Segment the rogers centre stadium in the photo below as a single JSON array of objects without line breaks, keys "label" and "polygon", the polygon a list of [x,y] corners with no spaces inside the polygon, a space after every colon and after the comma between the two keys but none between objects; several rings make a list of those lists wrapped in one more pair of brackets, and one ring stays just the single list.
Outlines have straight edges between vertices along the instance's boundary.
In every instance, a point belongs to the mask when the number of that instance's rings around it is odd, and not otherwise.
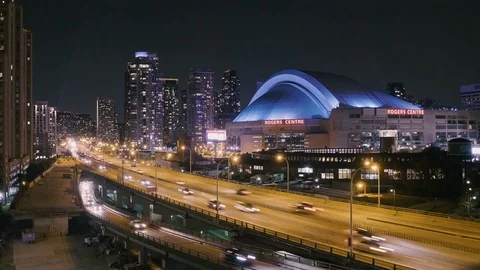
[{"label": "rogers centre stadium", "polygon": [[372,90],[347,77],[328,73],[294,70],[284,70],[273,75],[260,87],[247,106],[232,123],[227,123],[227,134],[229,142],[234,142],[241,152],[252,152],[264,149],[344,148],[361,148],[367,151],[395,151],[399,150],[416,151],[431,145],[446,147],[448,140],[460,137],[468,139],[477,144],[480,111],[450,110],[424,110],[418,106],[383,92]]}]

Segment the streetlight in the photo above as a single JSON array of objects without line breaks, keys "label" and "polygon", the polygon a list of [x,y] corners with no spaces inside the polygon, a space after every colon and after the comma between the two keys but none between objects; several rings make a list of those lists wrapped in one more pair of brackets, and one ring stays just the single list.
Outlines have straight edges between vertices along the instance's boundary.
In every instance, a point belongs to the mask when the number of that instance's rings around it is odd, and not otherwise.
[{"label": "streetlight", "polygon": [[190,174],[192,174],[192,152],[191,148],[188,147],[184,145],[180,147],[182,148],[180,149],[184,150],[188,149],[190,153],[189,164],[190,170]]},{"label": "streetlight", "polygon": [[349,257],[353,259],[353,197],[354,189],[353,184],[354,178],[357,172],[369,166],[370,164],[367,160],[364,165],[365,165],[365,167],[361,167],[355,170],[351,177],[350,186],[350,200],[349,204],[350,208],[350,213],[349,234],[348,244],[349,246]]},{"label": "streetlight", "polygon": [[396,190],[394,189],[390,189],[390,192],[392,192],[394,196],[394,207],[396,207]]},{"label": "streetlight", "polygon": [[218,174],[220,166],[223,161],[227,161],[228,163],[228,174],[227,179],[229,182],[230,178],[230,166],[231,164],[230,159],[232,159],[232,161],[236,163],[239,159],[239,157],[237,156],[233,156],[233,157],[225,159],[223,159],[218,163],[217,168],[217,183],[216,187],[217,191],[216,198],[216,214],[217,220],[219,217],[219,172]]},{"label": "streetlight", "polygon": [[276,157],[277,160],[280,161],[285,160],[287,167],[287,192],[289,192],[289,163],[285,156],[281,154],[278,154]]},{"label": "streetlight", "polygon": [[379,165],[375,163],[371,163],[368,161],[367,160],[365,164],[368,166],[370,166],[371,169],[376,170],[377,170],[378,174],[378,182],[377,186],[378,192],[378,207],[382,206],[381,205],[381,199],[380,194],[381,196],[380,183],[380,167]]},{"label": "streetlight", "polygon": [[357,184],[357,188],[360,189],[364,188],[363,189],[363,193],[366,194],[366,184],[362,182],[358,182]]},{"label": "streetlight", "polygon": [[472,198],[474,200],[478,199],[477,198],[476,196],[469,196],[467,209],[468,211],[468,215],[470,218],[470,208],[472,208],[471,203]]}]

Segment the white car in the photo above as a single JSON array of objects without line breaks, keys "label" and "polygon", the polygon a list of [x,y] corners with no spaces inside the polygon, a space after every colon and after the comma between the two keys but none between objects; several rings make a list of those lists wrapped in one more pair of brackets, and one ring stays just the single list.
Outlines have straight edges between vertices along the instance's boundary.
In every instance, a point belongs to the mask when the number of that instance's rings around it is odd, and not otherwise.
[{"label": "white car", "polygon": [[147,186],[151,185],[151,182],[149,180],[143,179],[141,181],[140,179],[140,184],[144,185],[142,186]]},{"label": "white car", "polygon": [[179,188],[178,191],[183,194],[186,195],[191,195],[193,194],[193,190],[192,192],[189,188]]},{"label": "white car", "polygon": [[183,185],[186,183],[183,181],[177,181],[176,183],[179,185]]},{"label": "white car", "polygon": [[[211,200],[209,200],[208,206],[213,209],[217,209],[217,201],[213,199]],[[225,209],[227,207],[224,205],[220,203],[222,202],[218,202],[218,209],[221,210]]]},{"label": "white car", "polygon": [[143,221],[139,220],[133,220],[129,222],[130,227],[135,230],[139,230],[144,229],[147,227],[145,223]]},{"label": "white car", "polygon": [[140,174],[143,174],[143,171],[142,170],[138,170],[136,171]]},{"label": "white car", "polygon": [[259,209],[254,207],[251,203],[237,202],[237,205],[236,203],[235,208],[241,211],[249,213],[255,213],[260,211]]}]

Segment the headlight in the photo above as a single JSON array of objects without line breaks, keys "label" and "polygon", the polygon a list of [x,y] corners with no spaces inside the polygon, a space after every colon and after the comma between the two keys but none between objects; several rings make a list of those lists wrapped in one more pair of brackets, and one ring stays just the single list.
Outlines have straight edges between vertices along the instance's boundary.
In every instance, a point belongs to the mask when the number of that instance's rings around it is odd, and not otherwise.
[{"label": "headlight", "polygon": [[141,225],[144,229],[146,226],[146,224],[142,223]]},{"label": "headlight", "polygon": [[138,224],[134,224],[135,229],[136,228],[139,228],[141,226]]},{"label": "headlight", "polygon": [[247,258],[252,260],[256,260],[256,257],[252,255],[247,255]]},{"label": "headlight", "polygon": [[236,256],[236,259],[240,261],[245,261],[248,259],[242,256]]}]

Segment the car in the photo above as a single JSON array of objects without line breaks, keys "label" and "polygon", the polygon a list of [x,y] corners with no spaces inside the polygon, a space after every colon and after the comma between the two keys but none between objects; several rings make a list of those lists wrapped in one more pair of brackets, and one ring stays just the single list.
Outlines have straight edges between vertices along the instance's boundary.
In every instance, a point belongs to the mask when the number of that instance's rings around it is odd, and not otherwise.
[{"label": "car", "polygon": [[302,202],[296,205],[295,204],[296,211],[302,211],[311,212],[315,212],[317,210],[314,206],[313,204],[306,202]]},{"label": "car", "polygon": [[255,213],[260,211],[259,209],[254,207],[251,203],[237,202],[237,205],[236,203],[235,208],[241,211],[249,213]]},{"label": "car", "polygon": [[251,253],[244,250],[241,250],[237,248],[229,248],[225,250],[225,260],[229,263],[243,265],[251,265],[254,260],[256,260],[256,257],[252,254]]},{"label": "car", "polygon": [[179,185],[183,185],[186,183],[183,181],[177,181],[176,183]]},{"label": "car", "polygon": [[151,183],[149,180],[145,179],[141,179],[140,182],[140,184],[144,186],[148,186],[152,184]]},{"label": "car", "polygon": [[133,220],[129,222],[130,227],[135,230],[139,230],[144,229],[147,227],[145,223],[143,221],[139,220]]},{"label": "car", "polygon": [[191,195],[193,194],[193,190],[192,192],[189,188],[179,188],[178,191],[183,194],[186,195]]},{"label": "car", "polygon": [[100,165],[99,168],[100,170],[104,170],[107,168],[103,165]]},{"label": "car", "polygon": [[132,176],[130,175],[125,175],[124,178],[126,180],[132,180]]},{"label": "car", "polygon": [[[213,209],[217,209],[217,200],[213,199],[208,201],[208,206]],[[218,209],[221,210],[225,209],[227,207],[224,205],[220,203],[222,202],[218,202]]]},{"label": "car", "polygon": [[251,194],[251,192],[247,190],[242,188],[243,189],[238,189],[237,191],[237,195],[247,195]]},{"label": "car", "polygon": [[387,246],[382,245],[379,241],[369,237],[364,236],[360,241],[360,242],[355,245],[355,249],[365,252],[369,253],[378,254],[385,254],[390,252],[394,252],[394,249],[386,247]]},{"label": "car", "polygon": [[373,239],[375,241],[386,241],[386,239],[378,236],[373,235],[371,232],[366,229],[362,228],[357,228],[357,233],[362,236],[363,236],[364,239]]},{"label": "car", "polygon": [[142,174],[143,174],[143,171],[141,170],[137,170],[137,173]]}]

